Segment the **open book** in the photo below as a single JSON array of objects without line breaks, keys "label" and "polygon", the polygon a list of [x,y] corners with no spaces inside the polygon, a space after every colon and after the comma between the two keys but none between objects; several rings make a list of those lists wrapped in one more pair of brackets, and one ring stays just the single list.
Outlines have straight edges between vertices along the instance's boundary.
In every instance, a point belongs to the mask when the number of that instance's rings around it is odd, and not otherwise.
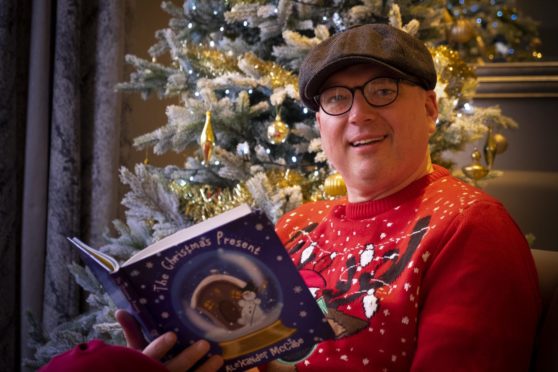
[{"label": "open book", "polygon": [[152,339],[168,331],[177,332],[180,350],[199,339],[207,339],[212,345],[210,354],[221,354],[225,360],[225,370],[232,371],[245,369],[280,358],[293,361],[301,358],[319,342],[334,336],[320,307],[309,291],[275,232],[272,224],[262,212],[254,211],[246,204],[177,232],[142,250],[121,265],[111,257],[88,246],[77,238],[68,239],[79,250],[80,255],[118,307],[127,310],[137,318],[148,338]]}]

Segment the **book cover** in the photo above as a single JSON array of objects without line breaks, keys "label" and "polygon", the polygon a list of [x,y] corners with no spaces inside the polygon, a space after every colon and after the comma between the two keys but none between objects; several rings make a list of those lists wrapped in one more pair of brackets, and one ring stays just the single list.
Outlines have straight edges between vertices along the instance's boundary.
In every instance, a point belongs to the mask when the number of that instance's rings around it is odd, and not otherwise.
[{"label": "book cover", "polygon": [[136,316],[148,337],[152,339],[167,331],[175,331],[181,349],[200,339],[207,339],[212,345],[210,353],[222,355],[225,360],[224,371],[242,370],[277,359],[295,362],[309,353],[317,342],[334,337],[320,307],[309,291],[275,232],[272,224],[262,212],[254,211],[246,204],[222,214],[180,231],[144,249],[120,266],[115,260],[88,246],[76,238],[69,239],[79,250],[84,260],[118,307],[127,310]]}]

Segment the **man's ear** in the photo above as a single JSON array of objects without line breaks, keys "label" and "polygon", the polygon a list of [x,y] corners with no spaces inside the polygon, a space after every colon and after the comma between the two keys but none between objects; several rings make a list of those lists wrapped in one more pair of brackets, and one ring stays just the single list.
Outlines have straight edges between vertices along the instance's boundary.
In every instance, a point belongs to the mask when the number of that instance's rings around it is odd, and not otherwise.
[{"label": "man's ear", "polygon": [[320,115],[320,111],[317,111],[315,115],[316,120],[319,131],[321,132],[321,126]]},{"label": "man's ear", "polygon": [[426,91],[425,108],[427,116],[430,122],[430,131],[432,134],[435,130],[436,121],[438,117],[438,109],[436,93],[432,90]]}]

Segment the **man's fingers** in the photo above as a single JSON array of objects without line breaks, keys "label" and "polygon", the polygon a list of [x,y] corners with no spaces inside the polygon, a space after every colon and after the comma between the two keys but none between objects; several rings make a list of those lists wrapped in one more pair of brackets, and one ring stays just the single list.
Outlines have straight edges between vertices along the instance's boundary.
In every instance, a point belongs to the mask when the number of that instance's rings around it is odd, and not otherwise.
[{"label": "man's fingers", "polygon": [[176,335],[172,332],[167,332],[157,338],[148,345],[143,351],[144,354],[152,358],[159,360],[163,358],[167,353],[173,347],[176,342]]},{"label": "man's fingers", "polygon": [[[181,372],[189,369],[194,366],[196,362],[204,356],[209,351],[210,347],[208,342],[204,340],[200,340],[187,348],[170,361],[166,363],[166,367],[172,372],[177,371]],[[196,371],[216,371],[223,365],[223,359],[219,356],[211,356],[203,365],[196,369]]]},{"label": "man's fingers", "polygon": [[[172,332],[168,332],[160,336],[148,345],[134,317],[124,310],[118,310],[115,314],[116,319],[122,327],[128,346],[135,349],[142,350],[144,354],[157,360],[161,360],[172,348],[176,342],[176,335]],[[182,372],[187,370],[194,366],[198,361],[208,353],[210,346],[208,342],[204,340],[200,340],[184,350],[171,360],[166,363],[166,367],[172,372]],[[196,370],[203,372],[217,371],[223,364],[223,360],[221,356],[212,356],[200,366]]]},{"label": "man's fingers", "polygon": [[147,343],[141,331],[141,330],[134,317],[127,312],[120,309],[116,311],[115,316],[116,319],[122,327],[124,334],[128,347],[130,347],[139,350],[143,350],[147,344]]}]

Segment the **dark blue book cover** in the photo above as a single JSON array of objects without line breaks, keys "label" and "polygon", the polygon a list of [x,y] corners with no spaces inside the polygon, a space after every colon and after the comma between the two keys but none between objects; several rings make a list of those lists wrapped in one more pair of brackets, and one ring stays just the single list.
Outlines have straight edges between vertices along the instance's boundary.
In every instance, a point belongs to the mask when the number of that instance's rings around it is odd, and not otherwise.
[{"label": "dark blue book cover", "polygon": [[333,337],[333,333],[316,301],[312,296],[275,232],[272,224],[263,213],[251,210],[249,206],[243,205],[199,224],[180,231],[146,248],[119,267],[117,263],[75,238],[69,240],[79,249],[88,265],[118,306],[134,313],[144,328],[144,332],[152,339],[169,330],[177,333],[181,349],[200,339],[206,339],[212,343],[211,354],[221,354],[225,360],[224,371],[242,370],[280,358],[294,362],[302,358],[319,342]]}]

